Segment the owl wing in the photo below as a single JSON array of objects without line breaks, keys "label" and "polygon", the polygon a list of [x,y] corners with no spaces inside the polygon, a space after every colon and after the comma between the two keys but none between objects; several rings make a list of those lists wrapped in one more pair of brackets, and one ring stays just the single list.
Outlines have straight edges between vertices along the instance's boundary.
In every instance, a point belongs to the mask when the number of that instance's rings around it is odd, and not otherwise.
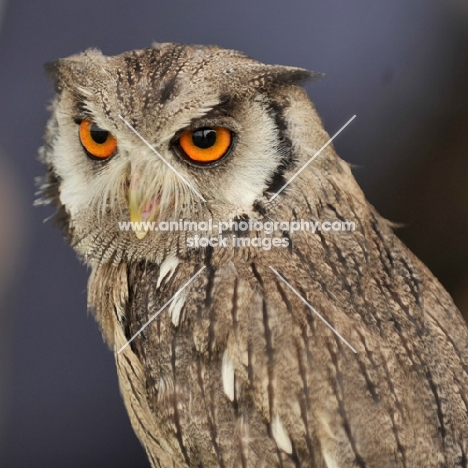
[{"label": "owl wing", "polygon": [[[467,330],[450,297],[433,277],[393,234],[385,221],[373,214],[374,222],[365,237],[318,234],[315,239],[302,235],[291,237],[292,249],[261,256],[252,262],[230,266],[232,273],[220,270],[216,295],[231,297],[229,311],[221,328],[228,341],[222,359],[223,391],[233,405],[237,405],[244,434],[248,427],[245,421],[254,410],[267,430],[268,438],[256,433],[258,445],[253,453],[262,453],[266,440],[276,443],[266,451],[275,459],[271,466],[359,466],[440,466],[457,466],[468,452],[467,367]],[[227,291],[226,279],[230,277],[236,279]],[[359,257],[359,252],[366,252],[367,260]],[[224,336],[215,329],[212,336]],[[267,458],[265,452],[256,462]]]},{"label": "owl wing", "polygon": [[[251,258],[206,251],[202,258],[182,261],[169,255],[162,265],[140,264],[128,268],[128,289],[124,325],[127,340],[153,319],[124,352],[137,362],[125,371],[127,386],[138,379],[142,397],[132,413],[152,414],[141,424],[141,437],[154,439],[178,466],[272,466],[335,467],[453,466],[467,454],[468,427],[466,398],[468,394],[466,329],[458,312],[443,288],[394,236],[386,222],[374,214],[364,233],[349,236],[327,233],[290,235],[291,248],[268,252]],[[158,454],[154,466],[168,466]],[[193,282],[179,293],[178,290],[198,273]]]}]

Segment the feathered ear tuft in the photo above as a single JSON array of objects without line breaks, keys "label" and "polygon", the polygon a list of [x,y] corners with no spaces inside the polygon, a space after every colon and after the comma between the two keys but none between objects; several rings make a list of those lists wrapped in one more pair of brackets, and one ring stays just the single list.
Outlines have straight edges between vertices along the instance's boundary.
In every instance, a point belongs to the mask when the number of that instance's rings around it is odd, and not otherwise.
[{"label": "feathered ear tuft", "polygon": [[60,60],[55,60],[57,61],[50,62],[46,62],[43,66],[47,76],[51,79],[53,80],[56,92],[60,92],[62,89],[60,75]]},{"label": "feathered ear tuft", "polygon": [[52,79],[54,83],[56,92],[60,93],[64,87],[72,86],[70,85],[79,81],[79,76],[82,75],[82,71],[84,66],[84,60],[79,60],[80,56],[76,58],[60,59],[53,62],[48,62],[44,64],[44,69],[48,77]]},{"label": "feathered ear tuft", "polygon": [[251,79],[249,84],[258,87],[268,87],[276,85],[289,85],[300,84],[307,80],[318,80],[325,76],[323,73],[314,72],[301,68],[276,65],[260,65],[257,71]]},{"label": "feathered ear tuft", "polygon": [[74,55],[67,58],[59,59],[52,62],[48,62],[44,64],[44,69],[46,73],[53,81],[57,92],[61,92],[64,87],[73,87],[77,84],[82,84],[86,81],[87,71],[96,64],[101,62],[103,58],[101,51],[93,49],[88,49],[83,53]]}]

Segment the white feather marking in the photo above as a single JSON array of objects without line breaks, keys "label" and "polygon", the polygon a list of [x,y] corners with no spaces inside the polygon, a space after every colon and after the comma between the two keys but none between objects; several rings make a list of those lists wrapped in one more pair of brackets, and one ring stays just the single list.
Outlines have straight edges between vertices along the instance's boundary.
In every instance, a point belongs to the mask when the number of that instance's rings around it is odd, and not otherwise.
[{"label": "white feather marking", "polygon": [[168,311],[170,316],[171,316],[173,324],[177,327],[179,325],[180,319],[181,310],[185,303],[185,296],[183,293],[179,293],[177,297],[173,300],[169,307]]},{"label": "white feather marking", "polygon": [[173,255],[169,255],[164,261],[161,265],[157,285],[158,289],[163,280],[169,280],[172,276],[175,270],[179,263],[179,259]]},{"label": "white feather marking", "polygon": [[284,427],[278,414],[276,414],[273,419],[271,424],[272,434],[276,442],[278,447],[286,453],[291,454],[292,452],[292,444],[290,439]]},{"label": "white feather marking", "polygon": [[222,378],[223,386],[224,390],[230,401],[234,401],[235,395],[235,389],[234,385],[235,381],[234,369],[234,365],[231,359],[228,355],[227,349],[225,350],[223,355],[222,364]]},{"label": "white feather marking", "polygon": [[323,457],[325,461],[327,468],[340,468],[336,461],[334,457],[332,459],[332,457],[329,453],[324,451],[323,453]]}]

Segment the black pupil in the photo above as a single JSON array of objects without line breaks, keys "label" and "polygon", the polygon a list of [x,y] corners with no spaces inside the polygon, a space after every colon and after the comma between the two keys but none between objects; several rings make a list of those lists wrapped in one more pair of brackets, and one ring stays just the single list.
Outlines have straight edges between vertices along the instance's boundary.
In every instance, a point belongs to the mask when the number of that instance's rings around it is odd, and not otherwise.
[{"label": "black pupil", "polygon": [[102,129],[100,127],[93,123],[91,126],[90,131],[91,138],[98,144],[102,144],[106,142],[108,138],[109,134],[109,132]]},{"label": "black pupil", "polygon": [[195,130],[192,135],[192,140],[194,145],[202,149],[206,149],[212,147],[216,142],[217,135],[215,130],[208,128],[200,128],[202,129]]}]

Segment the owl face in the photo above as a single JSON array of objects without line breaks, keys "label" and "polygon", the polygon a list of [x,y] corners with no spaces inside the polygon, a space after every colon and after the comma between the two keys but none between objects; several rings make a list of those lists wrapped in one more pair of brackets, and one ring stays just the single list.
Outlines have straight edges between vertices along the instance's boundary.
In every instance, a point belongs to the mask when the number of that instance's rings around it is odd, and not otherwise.
[{"label": "owl face", "polygon": [[[47,68],[55,80],[57,92],[41,158],[48,166],[48,181],[45,185],[46,195],[58,205],[63,215],[67,232],[82,255],[92,255],[93,245],[103,245],[102,232],[110,236],[108,244],[128,243],[133,233],[118,231],[118,221],[205,220],[211,217],[229,219],[241,215],[252,216],[255,205],[275,189],[287,168],[294,164],[293,151],[283,111],[290,105],[289,92],[296,82],[310,76],[310,72],[297,68],[263,65],[236,52],[210,47],[185,46],[170,44],[157,44],[150,48],[108,57],[95,50],[60,60]],[[156,233],[137,232],[137,238],[145,243],[158,241]]]}]

